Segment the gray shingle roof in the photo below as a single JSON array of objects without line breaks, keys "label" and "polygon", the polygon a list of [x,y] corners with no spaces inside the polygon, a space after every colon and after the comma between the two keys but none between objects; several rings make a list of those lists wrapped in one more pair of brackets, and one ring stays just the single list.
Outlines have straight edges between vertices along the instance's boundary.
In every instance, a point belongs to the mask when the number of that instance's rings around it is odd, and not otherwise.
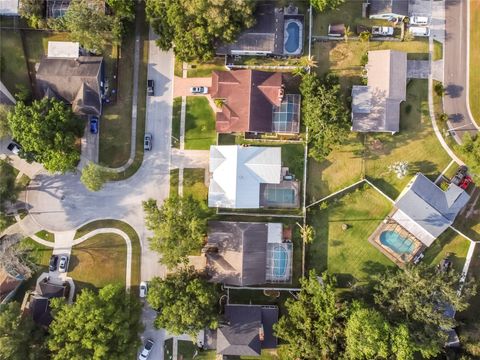
[{"label": "gray shingle roof", "polygon": [[[258,305],[226,305],[224,315],[226,324],[220,326],[217,331],[217,353],[222,355],[251,356],[261,355],[261,348],[275,348],[277,345],[277,341],[273,334],[273,324],[278,321],[278,307],[265,307]],[[260,330],[263,326],[264,340],[260,340]]]},{"label": "gray shingle roof", "polygon": [[445,192],[422,174],[418,173],[397,200],[395,206],[403,212],[416,223],[435,238],[444,232],[453,222],[455,218],[467,203],[471,197],[466,192],[452,183]]},{"label": "gray shingle roof", "polygon": [[408,16],[408,10],[409,0],[369,0],[370,6],[369,11],[370,15],[390,14],[389,13],[400,15]]}]

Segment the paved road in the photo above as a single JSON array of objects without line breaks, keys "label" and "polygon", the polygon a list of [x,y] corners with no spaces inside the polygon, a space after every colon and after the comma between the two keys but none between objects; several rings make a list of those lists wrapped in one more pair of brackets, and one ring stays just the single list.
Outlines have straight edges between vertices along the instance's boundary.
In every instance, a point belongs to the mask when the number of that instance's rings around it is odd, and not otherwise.
[{"label": "paved road", "polygon": [[450,117],[449,128],[454,130],[460,139],[466,132],[475,133],[478,131],[470,116],[467,108],[466,81],[468,72],[467,65],[467,0],[446,0],[446,24],[445,28],[446,36],[445,47],[444,51],[445,57],[444,81],[447,91],[444,102],[444,110]]}]

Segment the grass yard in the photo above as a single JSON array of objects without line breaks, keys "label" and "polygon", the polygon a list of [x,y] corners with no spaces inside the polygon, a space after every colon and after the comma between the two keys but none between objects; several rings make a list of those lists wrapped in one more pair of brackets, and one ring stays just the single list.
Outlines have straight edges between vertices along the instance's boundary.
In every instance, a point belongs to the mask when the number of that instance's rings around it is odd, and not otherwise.
[{"label": "grass yard", "polygon": [[[320,206],[313,208],[308,215],[308,222],[315,228],[315,237],[312,243],[307,246],[306,260],[308,269],[314,269],[319,273],[325,271],[336,275],[340,287],[347,287],[353,283],[358,281],[362,282],[368,279],[369,275],[383,271],[387,268],[394,265],[388,258],[367,241],[369,237],[393,207],[386,199],[372,188],[367,186],[347,194],[334,201],[329,201],[328,208],[321,210]],[[346,224],[350,227],[344,231],[341,224]]]},{"label": "grass yard", "polygon": [[195,358],[195,360],[215,360],[216,358],[216,351],[214,350],[205,350],[207,351],[202,351],[198,353],[198,354]]},{"label": "grass yard", "polygon": [[191,78],[192,77],[207,77],[211,76],[212,71],[217,70],[221,70],[226,71],[225,64],[225,57],[217,57],[210,61],[203,63],[190,63],[187,72],[187,77]]},{"label": "grass yard", "polygon": [[33,290],[35,287],[37,278],[44,272],[48,272],[49,261],[52,254],[52,248],[42,245],[36,242],[30,238],[23,238],[17,246],[22,249],[26,250],[28,255],[27,256],[30,261],[37,266],[31,278],[21,284],[14,297],[13,300],[17,301],[22,302],[22,301],[27,290]]},{"label": "grass yard", "polygon": [[191,341],[181,340],[177,340],[178,347],[177,358],[180,359],[186,360],[193,359],[198,350],[197,346]]},{"label": "grass yard", "polygon": [[0,76],[2,81],[13,96],[19,89],[19,86],[24,88],[31,92],[31,86],[28,74],[27,64],[23,50],[20,33],[15,31],[2,29],[0,32],[0,61],[1,65],[0,70]]},{"label": "grass yard", "polygon": [[180,144],[180,129],[181,107],[181,97],[177,97],[173,99],[172,118],[172,147],[177,148],[179,148]]},{"label": "grass yard", "polygon": [[470,244],[470,242],[449,228],[439,238],[435,240],[433,244],[424,252],[425,256],[423,262],[430,264],[436,265],[449,254],[450,254],[449,258],[452,260],[453,266],[458,273],[461,273],[465,263],[466,257]]},{"label": "grass yard", "polygon": [[[102,228],[116,228],[123,231],[128,235],[132,243],[132,270],[131,279],[132,291],[136,291],[136,287],[138,287],[140,282],[140,263],[141,255],[140,240],[135,230],[128,224],[122,221],[118,220],[111,219],[99,220],[91,222],[85,225],[78,229],[73,239],[77,239],[90,232],[97,229]],[[125,242],[122,237],[123,244]]]},{"label": "grass yard", "polygon": [[471,194],[471,198],[464,211],[460,216],[458,216],[454,224],[455,227],[473,240],[480,242],[480,189],[478,186]]},{"label": "grass yard", "polygon": [[434,46],[433,61],[441,60],[443,57],[443,44],[440,42],[436,40],[434,40]]},{"label": "grass yard", "polygon": [[243,360],[277,360],[281,358],[277,355],[277,350],[275,349],[262,349],[261,354],[260,356],[241,356],[240,359]]},{"label": "grass yard", "polygon": [[478,125],[480,122],[480,101],[478,100],[480,97],[480,46],[477,45],[480,44],[480,26],[477,25],[480,24],[480,1],[474,0],[470,0],[470,22],[473,26],[470,26],[470,55],[469,76],[470,82],[469,89],[470,105],[473,116]]},{"label": "grass yard", "polygon": [[181,77],[183,76],[183,62],[182,62],[176,57],[175,56],[174,72],[174,76]]},{"label": "grass yard", "polygon": [[170,196],[177,194],[178,194],[179,176],[179,169],[173,169],[171,170],[170,171]]},{"label": "grass yard", "polygon": [[200,96],[187,96],[185,127],[185,149],[207,150],[216,143],[215,115],[209,104],[208,100],[204,97]]},{"label": "grass yard", "polygon": [[108,284],[115,283],[125,284],[127,253],[127,249],[124,238],[116,234],[98,234],[73,247],[72,250],[69,263],[69,275],[74,279],[75,283],[80,289],[87,288],[102,288]]},{"label": "grass yard", "polygon": [[55,237],[54,234],[45,230],[38,231],[35,235],[42,239],[50,242],[54,242],[55,241]]},{"label": "grass yard", "polygon": [[[400,115],[400,132],[394,135],[386,134],[368,134],[366,141],[366,154],[365,170],[366,176],[388,195],[393,199],[397,197],[414,174],[421,172],[433,180],[438,176],[451,160],[439,143],[432,128],[428,110],[428,86],[426,80],[411,80],[407,86],[407,101],[401,104]],[[408,161],[410,175],[400,179],[393,173],[388,171],[388,166],[398,161]]]},{"label": "grass yard", "polygon": [[259,290],[241,289],[229,289],[229,304],[241,304],[268,305],[275,305],[279,307],[280,315],[286,314],[286,310],[284,305],[286,300],[293,297],[291,295],[288,291],[280,291],[280,296],[277,298],[270,296],[265,295],[264,291],[260,289]]},{"label": "grass yard", "polygon": [[196,199],[202,201],[207,201],[208,189],[205,184],[205,169],[184,168],[183,189],[183,195],[186,196],[192,195]]},{"label": "grass yard", "polygon": [[164,355],[164,360],[172,360],[173,358],[173,338],[170,338],[165,340],[163,345]]},{"label": "grass yard", "polygon": [[313,15],[312,34],[318,36],[326,36],[328,33],[328,24],[337,24],[342,23],[350,27],[350,31],[355,32],[356,25],[369,20],[362,18],[362,2],[355,0],[348,0],[335,10],[326,11],[322,12],[314,11]]}]

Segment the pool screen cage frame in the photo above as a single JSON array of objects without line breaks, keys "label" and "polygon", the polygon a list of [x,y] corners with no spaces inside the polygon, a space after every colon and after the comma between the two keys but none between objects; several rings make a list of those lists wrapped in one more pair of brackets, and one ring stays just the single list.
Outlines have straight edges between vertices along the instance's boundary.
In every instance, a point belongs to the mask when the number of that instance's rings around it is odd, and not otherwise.
[{"label": "pool screen cage frame", "polygon": [[[284,242],[282,243],[271,243],[267,244],[266,280],[268,283],[287,284],[292,283],[292,276],[293,254],[293,243],[289,242]],[[282,277],[275,276],[275,257],[279,252],[275,250],[279,246],[284,248],[287,253],[287,261],[285,273]]]},{"label": "pool screen cage frame", "polygon": [[422,250],[422,242],[418,239],[400,224],[392,218],[388,215],[387,218],[386,224],[395,226],[392,230],[392,231],[396,231],[398,233],[397,229],[401,229],[403,234],[400,235],[405,236],[405,239],[411,240],[414,244],[420,243],[420,247],[419,248],[420,250],[416,247],[417,251],[407,256],[404,254],[398,254],[390,250],[384,249],[387,251],[393,256],[398,259],[406,263],[411,261],[416,255],[417,253]]},{"label": "pool screen cage frame", "polygon": [[[286,94],[280,106],[274,106],[272,113],[272,131],[276,133],[299,133],[300,120],[301,100],[301,95],[297,94]],[[290,112],[290,107],[294,108]]]},{"label": "pool screen cage frame", "polygon": [[68,10],[69,6],[70,6],[71,0],[47,0],[47,17],[52,18],[56,18],[63,17]]}]

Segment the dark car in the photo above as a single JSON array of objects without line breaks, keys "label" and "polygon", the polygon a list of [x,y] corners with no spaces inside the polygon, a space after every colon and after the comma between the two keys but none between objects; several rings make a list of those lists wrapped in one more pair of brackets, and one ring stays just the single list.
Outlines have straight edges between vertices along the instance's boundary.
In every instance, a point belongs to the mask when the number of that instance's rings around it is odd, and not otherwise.
[{"label": "dark car", "polygon": [[98,132],[98,125],[99,121],[98,117],[92,116],[90,119],[90,132],[93,134],[97,134]]},{"label": "dark car", "polygon": [[52,255],[50,259],[49,266],[49,271],[55,271],[57,268],[58,261],[59,257],[56,255]]},{"label": "dark car", "polygon": [[154,80],[148,80],[147,83],[147,92],[148,96],[154,96]]},{"label": "dark car", "polygon": [[464,178],[467,174],[468,170],[468,167],[464,165],[460,166],[453,178],[451,180],[452,183],[456,185],[460,185]]},{"label": "dark car", "polygon": [[21,149],[21,147],[17,142],[13,141],[7,145],[7,149],[16,155],[18,155]]}]

